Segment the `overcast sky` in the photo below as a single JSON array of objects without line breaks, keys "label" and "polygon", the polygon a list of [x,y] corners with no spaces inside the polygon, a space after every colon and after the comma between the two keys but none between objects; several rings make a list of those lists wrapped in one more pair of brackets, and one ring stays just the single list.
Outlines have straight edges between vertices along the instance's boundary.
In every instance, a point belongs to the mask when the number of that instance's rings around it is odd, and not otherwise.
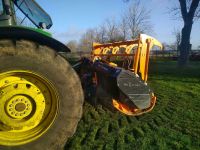
[{"label": "overcast sky", "polygon": [[[54,25],[50,30],[53,34],[55,38],[65,43],[70,40],[78,40],[83,33],[89,28],[93,28],[98,26],[103,23],[104,20],[110,17],[114,17],[117,19],[119,19],[122,13],[126,11],[130,3],[124,3],[123,0],[36,0],[47,12],[52,18]],[[176,0],[141,0],[142,4],[147,8],[151,10],[151,21],[153,25],[154,32],[153,36],[162,42],[171,43],[175,41],[174,37],[172,33],[175,29],[182,29],[182,20],[180,19],[179,21],[172,19],[172,15],[169,12],[169,8],[173,6]],[[200,19],[198,22],[194,23],[191,36],[191,43],[193,44],[193,48],[196,48],[200,43]]]}]

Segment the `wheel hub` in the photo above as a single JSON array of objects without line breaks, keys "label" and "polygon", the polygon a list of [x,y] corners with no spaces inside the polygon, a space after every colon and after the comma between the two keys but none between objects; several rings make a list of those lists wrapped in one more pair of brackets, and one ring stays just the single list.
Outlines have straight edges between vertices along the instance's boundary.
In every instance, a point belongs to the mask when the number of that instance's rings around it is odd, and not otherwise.
[{"label": "wheel hub", "polygon": [[57,92],[54,87],[47,79],[40,75],[27,71],[12,71],[8,72],[2,73],[0,75],[0,145],[6,145],[11,146],[25,144],[34,140],[38,138],[46,132],[50,127],[55,119],[57,113],[58,105],[58,99]]},{"label": "wheel hub", "polygon": [[24,119],[22,118],[29,116],[32,111],[32,104],[30,99],[24,96],[15,96],[10,100],[9,101],[6,106],[6,110],[9,115],[13,118],[20,119]]}]

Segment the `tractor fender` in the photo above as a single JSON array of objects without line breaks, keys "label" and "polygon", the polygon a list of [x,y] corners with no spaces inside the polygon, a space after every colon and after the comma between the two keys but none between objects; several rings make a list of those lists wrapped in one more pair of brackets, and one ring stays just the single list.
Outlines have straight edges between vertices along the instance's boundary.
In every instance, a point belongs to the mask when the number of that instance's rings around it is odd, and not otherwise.
[{"label": "tractor fender", "polygon": [[71,52],[71,51],[67,46],[62,43],[51,37],[36,31],[36,29],[34,30],[30,28],[23,27],[19,27],[18,26],[14,27],[0,27],[0,39],[4,39],[7,38],[12,39],[16,39],[18,40],[23,39],[33,41],[39,43],[41,45],[45,45],[57,51],[58,52]]}]

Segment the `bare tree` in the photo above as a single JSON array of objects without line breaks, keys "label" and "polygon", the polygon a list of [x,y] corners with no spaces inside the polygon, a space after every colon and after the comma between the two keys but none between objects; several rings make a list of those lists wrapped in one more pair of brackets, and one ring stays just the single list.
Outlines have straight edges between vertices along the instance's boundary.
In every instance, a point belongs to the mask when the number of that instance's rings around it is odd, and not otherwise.
[{"label": "bare tree", "polygon": [[114,41],[115,34],[117,31],[116,32],[117,28],[116,22],[114,18],[111,19],[106,19],[107,34],[108,39],[110,42]]},{"label": "bare tree", "polygon": [[179,56],[180,50],[181,34],[181,31],[177,29],[173,29],[175,30],[171,33],[174,35],[175,39],[175,41],[173,45],[174,45],[174,49],[172,49],[177,51],[177,56]]},{"label": "bare tree", "polygon": [[121,15],[123,16],[120,21],[116,22],[115,18],[110,17],[112,18],[107,19],[98,27],[94,29],[88,29],[85,34],[83,34],[80,40],[80,46],[83,51],[90,50],[91,50],[92,42],[98,42],[102,43],[119,41],[123,41],[132,38],[137,38],[140,33],[149,32],[153,29],[150,23],[150,12],[141,5],[139,0],[135,1],[137,2],[132,3],[126,13]]},{"label": "bare tree", "polygon": [[177,29],[173,29],[175,30],[171,33],[174,35],[175,39],[174,45],[176,46],[174,50],[179,50],[179,46],[181,41],[181,31]]},{"label": "bare tree", "polygon": [[76,40],[72,40],[70,41],[65,45],[73,52],[77,52],[78,50],[78,44]]},{"label": "bare tree", "polygon": [[107,42],[112,42],[121,41],[123,40],[123,36],[120,32],[120,27],[119,23],[114,19],[116,18],[108,18],[110,19],[106,19],[105,24],[106,28]]},{"label": "bare tree", "polygon": [[189,52],[191,48],[190,39],[193,22],[199,19],[200,17],[200,6],[199,4],[200,0],[179,0],[179,4],[181,4],[177,7],[175,7],[172,9],[175,14],[176,15],[181,14],[182,20],[183,18],[184,25],[181,32],[180,52],[180,55],[178,63],[181,66],[183,66],[187,64],[189,56]]},{"label": "bare tree", "polygon": [[95,29],[96,31],[96,42],[103,43],[105,43],[107,41],[107,37],[106,36],[107,32],[106,28],[104,24],[101,25],[101,26]]},{"label": "bare tree", "polygon": [[135,2],[133,2],[130,6],[128,10],[124,16],[127,21],[127,24],[131,32],[131,37],[134,38],[139,37],[137,36],[141,33],[148,33],[152,31],[152,26],[150,22],[150,11],[143,6],[142,5],[139,0]]},{"label": "bare tree", "polygon": [[119,31],[121,35],[122,41],[124,41],[128,39],[129,38],[128,29],[129,31],[127,21],[125,17],[122,17],[120,23],[119,27]]},{"label": "bare tree", "polygon": [[92,43],[95,42],[96,37],[96,33],[94,29],[88,29],[85,34],[83,34],[80,40],[79,45],[81,51],[86,51],[84,52],[91,51],[92,47]]}]

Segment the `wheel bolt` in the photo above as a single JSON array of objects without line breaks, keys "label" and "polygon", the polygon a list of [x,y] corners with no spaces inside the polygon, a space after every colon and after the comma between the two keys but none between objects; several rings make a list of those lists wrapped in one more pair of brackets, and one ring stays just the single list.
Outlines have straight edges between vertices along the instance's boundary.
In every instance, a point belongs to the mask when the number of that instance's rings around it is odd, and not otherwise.
[{"label": "wheel bolt", "polygon": [[18,86],[18,84],[15,84],[14,86],[15,90]]}]

